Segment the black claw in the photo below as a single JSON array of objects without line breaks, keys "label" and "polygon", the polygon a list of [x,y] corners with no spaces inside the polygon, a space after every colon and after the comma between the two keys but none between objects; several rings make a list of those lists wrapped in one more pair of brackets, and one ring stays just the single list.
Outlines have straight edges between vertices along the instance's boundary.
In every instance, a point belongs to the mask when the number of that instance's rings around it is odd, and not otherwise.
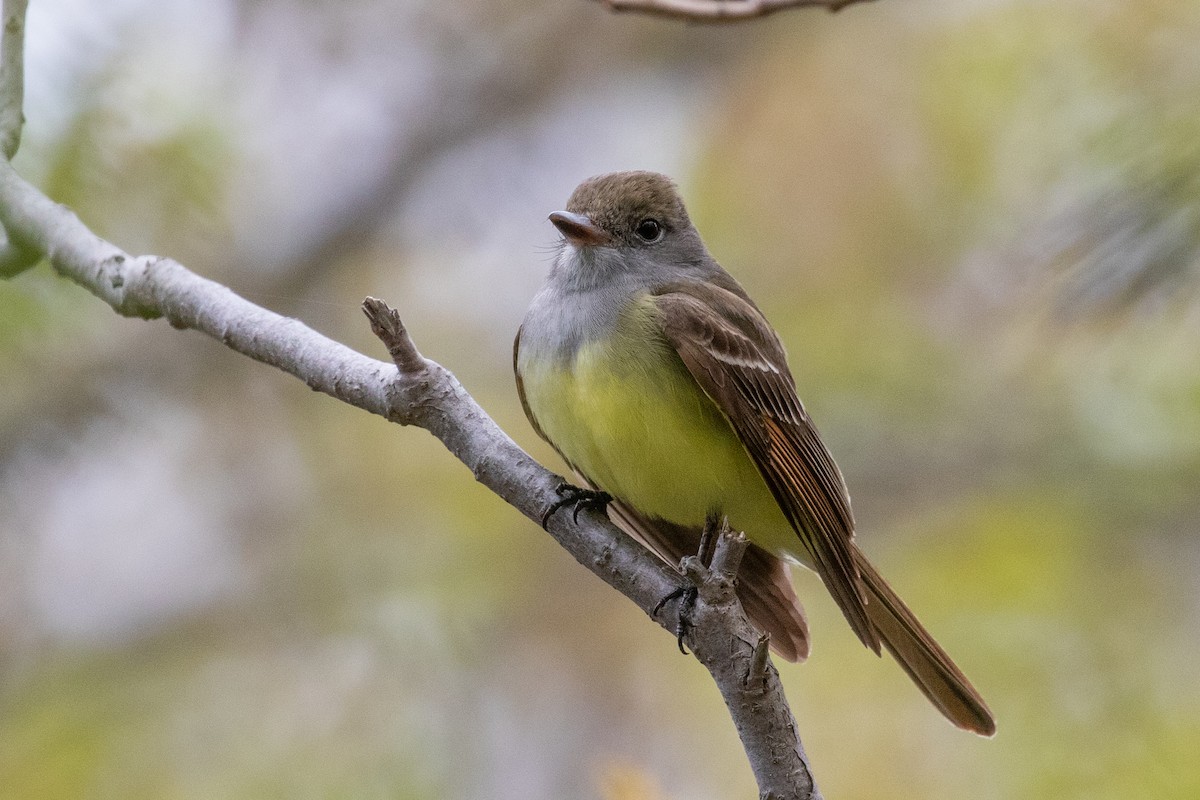
[{"label": "black claw", "polygon": [[688,587],[682,586],[677,588],[665,596],[657,603],[652,612],[652,616],[657,617],[662,608],[669,602],[680,597],[686,592]]},{"label": "black claw", "polygon": [[[687,632],[694,627],[691,618],[699,593],[698,587],[689,581],[670,592],[657,603],[652,612],[652,616],[657,617],[662,608],[670,601],[681,598],[679,605],[675,631],[680,652],[689,655],[684,643]],[[698,558],[705,569],[709,568],[715,552],[717,539],[723,532],[728,530],[728,522],[716,513],[710,513],[706,518],[699,545]],[[679,570],[686,573],[683,562]]]},{"label": "black claw", "polygon": [[675,599],[682,598],[679,607],[675,631],[680,652],[685,655],[689,654],[684,643],[684,639],[689,629],[693,626],[690,619],[690,615],[698,596],[698,589],[694,586],[688,585],[677,588],[664,597],[658,602],[653,610],[653,616],[657,616],[659,612],[666,604]]},{"label": "black claw", "polygon": [[545,529],[554,513],[566,506],[573,506],[572,515],[573,522],[577,523],[579,514],[582,509],[593,509],[603,511],[613,499],[607,492],[581,488],[565,483],[560,483],[555,489],[556,493],[560,495],[560,499],[551,504],[543,514],[541,520],[542,527]]}]

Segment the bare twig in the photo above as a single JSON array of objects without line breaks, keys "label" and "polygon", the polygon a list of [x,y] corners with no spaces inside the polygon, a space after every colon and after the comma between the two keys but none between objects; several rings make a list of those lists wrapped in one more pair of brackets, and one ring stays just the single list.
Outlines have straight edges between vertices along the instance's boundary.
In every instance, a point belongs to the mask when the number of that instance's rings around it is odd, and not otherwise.
[{"label": "bare twig", "polygon": [[872,0],[597,0],[615,12],[629,12],[687,20],[704,23],[729,23],[767,16],[784,10],[811,7],[822,7],[834,12],[853,4]]},{"label": "bare twig", "polygon": [[24,121],[23,110],[23,73],[25,17],[28,0],[4,0],[2,8],[3,22],[3,31],[0,35],[0,152],[6,160],[11,160],[18,150]]},{"label": "bare twig", "polygon": [[754,687],[759,685],[767,675],[766,671],[769,664],[769,650],[770,638],[769,634],[762,633],[755,645],[754,655],[751,661],[750,669],[744,679],[743,684],[748,687]]},{"label": "bare twig", "polygon": [[404,375],[414,376],[423,370],[427,362],[419,352],[407,331],[398,313],[381,300],[368,296],[363,303],[363,309],[375,334],[386,346],[398,370]]},{"label": "bare twig", "polygon": [[716,542],[714,552],[710,561],[710,568],[716,573],[727,576],[731,581],[736,577],[741,561],[748,546],[748,541],[744,533],[731,531],[727,517],[723,517]]}]

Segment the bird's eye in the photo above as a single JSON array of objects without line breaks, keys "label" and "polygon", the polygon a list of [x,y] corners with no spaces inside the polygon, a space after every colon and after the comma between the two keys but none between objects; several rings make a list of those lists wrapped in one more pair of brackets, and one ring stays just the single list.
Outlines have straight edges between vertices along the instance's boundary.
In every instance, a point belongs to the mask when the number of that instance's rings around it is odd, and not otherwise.
[{"label": "bird's eye", "polygon": [[663,235],[664,230],[660,223],[656,220],[652,219],[645,219],[640,222],[635,229],[635,233],[644,241],[650,243],[658,241]]}]

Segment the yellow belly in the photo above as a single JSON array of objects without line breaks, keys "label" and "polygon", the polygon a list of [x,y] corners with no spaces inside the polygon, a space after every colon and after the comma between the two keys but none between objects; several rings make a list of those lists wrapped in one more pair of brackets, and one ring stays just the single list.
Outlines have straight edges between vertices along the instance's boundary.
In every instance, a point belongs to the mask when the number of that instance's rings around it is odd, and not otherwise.
[{"label": "yellow belly", "polygon": [[644,316],[627,320],[608,341],[584,345],[568,365],[527,365],[522,369],[526,398],[541,429],[573,465],[599,487],[647,515],[683,525],[701,526],[710,511],[728,515],[732,526],[746,532],[749,538],[777,554],[795,557],[799,543],[754,464],[727,420],[691,377],[679,357]]}]

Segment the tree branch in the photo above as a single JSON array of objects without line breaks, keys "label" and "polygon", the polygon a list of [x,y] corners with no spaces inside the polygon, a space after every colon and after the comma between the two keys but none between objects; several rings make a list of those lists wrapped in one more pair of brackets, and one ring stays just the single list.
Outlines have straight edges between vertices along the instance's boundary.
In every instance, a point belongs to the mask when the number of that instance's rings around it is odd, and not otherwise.
[{"label": "tree branch", "polygon": [[[726,523],[719,535],[710,567],[705,567],[696,555],[685,558],[682,567],[698,589],[699,601],[692,611],[690,645],[697,659],[710,671],[728,707],[757,780],[761,798],[821,800],[777,672],[767,656],[766,640],[747,620],[735,593],[736,571],[748,542],[743,534],[730,532]],[[569,513],[555,514],[547,529],[577,560],[673,633],[675,626],[655,613],[663,598],[681,588],[680,576],[598,512],[588,511],[576,526]],[[541,520],[541,511],[558,498],[557,492],[542,493],[533,508],[510,493],[527,494],[529,487],[496,480],[515,466],[527,472],[529,459],[458,386],[464,405],[440,412],[431,405],[411,423],[431,430],[472,469],[478,479],[533,520]],[[393,356],[401,383],[416,383],[428,390],[452,376],[437,364],[421,357],[397,313],[380,300],[368,297],[362,305],[374,331]],[[473,466],[445,437],[427,425],[431,414],[454,424],[470,415],[474,424],[492,431],[507,444],[503,463],[496,462],[497,476]],[[558,479],[538,468],[539,490],[557,485]]]},{"label": "tree branch", "polygon": [[810,7],[823,7],[832,12],[836,12],[849,5],[873,0],[596,0],[615,12],[630,12],[686,20],[703,23],[730,23],[768,16],[783,10]]},{"label": "tree branch", "polygon": [[[562,480],[535,462],[492,421],[447,369],[419,355],[396,313],[372,298],[363,304],[374,327],[394,358],[397,368],[367,357],[321,335],[299,322],[254,305],[221,285],[194,274],[173,260],[151,256],[133,257],[92,233],[69,209],[51,201],[17,175],[9,163],[0,160],[0,222],[47,256],[58,273],[88,289],[123,315],[147,318],[165,317],[173,327],[200,330],[235,351],[296,376],[313,389],[400,424],[423,427],[434,435],[485,485],[532,520],[540,520],[543,510],[558,497],[555,489]],[[764,798],[820,798],[774,666],[755,663],[759,634],[751,627],[730,589],[729,573],[689,567],[701,590],[688,645],[714,677],[735,723]],[[680,575],[596,512],[586,512],[576,524],[568,513],[553,516],[548,532],[580,562],[651,615],[659,600],[681,586]],[[672,622],[656,620],[673,632]]]},{"label": "tree branch", "polygon": [[[132,256],[94,234],[66,207],[54,202],[19,176],[7,159],[17,150],[22,122],[22,45],[26,0],[5,0],[0,73],[0,186],[0,219],[9,243],[0,249],[15,265],[46,256],[57,272],[87,289],[123,315],[151,319],[163,317],[175,328],[199,330],[235,351],[293,375],[317,391],[400,424],[422,427],[434,435],[491,490],[535,522],[555,499],[561,479],[535,462],[493,422],[448,370],[420,355],[396,312],[370,297],[363,308],[396,366],[368,358],[294,320],[258,307],[221,285],[197,275],[173,260],[152,256]],[[766,656],[765,640],[749,624],[734,592],[735,571],[746,541],[725,531],[719,536],[710,568],[697,559],[685,559],[688,578],[697,585],[699,598],[691,613],[688,644],[715,680],[738,731],[763,798],[775,800],[820,799],[776,670]],[[683,586],[682,576],[612,524],[603,513],[588,510],[576,522],[570,514],[553,515],[547,531],[581,563],[652,616],[660,600]],[[0,259],[0,276],[19,272]],[[659,619],[658,623],[674,633],[674,623]]]}]

